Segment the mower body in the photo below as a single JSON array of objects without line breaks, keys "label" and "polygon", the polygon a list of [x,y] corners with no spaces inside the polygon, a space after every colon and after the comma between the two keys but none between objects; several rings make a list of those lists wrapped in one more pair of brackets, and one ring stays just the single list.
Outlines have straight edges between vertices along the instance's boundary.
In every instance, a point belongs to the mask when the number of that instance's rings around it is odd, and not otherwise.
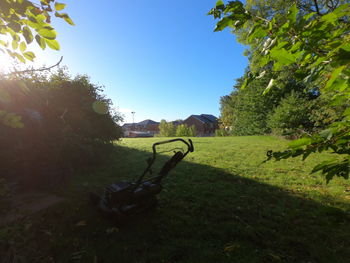
[{"label": "mower body", "polygon": [[[127,220],[130,217],[144,212],[157,206],[157,195],[162,191],[162,180],[189,152],[193,152],[194,148],[191,139],[188,143],[182,139],[175,139],[171,140],[160,142],[153,144],[153,156],[147,160],[148,166],[146,169],[136,182],[131,182],[123,181],[111,184],[105,188],[104,194],[100,197],[96,195],[92,195],[91,198],[98,206],[100,211],[105,215],[113,218],[120,222]],[[174,154],[164,165],[157,176],[144,180],[143,179],[147,173],[151,173],[151,169],[156,157],[156,146],[162,144],[175,142],[180,141],[187,145],[187,151],[184,153],[180,151],[174,152]]]}]

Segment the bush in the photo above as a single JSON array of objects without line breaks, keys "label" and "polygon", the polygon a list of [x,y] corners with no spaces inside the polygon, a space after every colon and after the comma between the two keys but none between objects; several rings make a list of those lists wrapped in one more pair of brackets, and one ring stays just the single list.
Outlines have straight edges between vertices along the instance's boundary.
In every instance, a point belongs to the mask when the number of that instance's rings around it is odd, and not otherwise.
[{"label": "bush", "polygon": [[192,137],[196,136],[196,133],[195,126],[193,125],[189,127],[185,124],[181,124],[177,126],[176,132],[176,136],[179,137],[185,136],[186,137]]},{"label": "bush", "polygon": [[215,130],[215,136],[220,137],[228,136],[232,135],[232,132],[226,129],[222,128]]},{"label": "bush", "polygon": [[78,76],[73,79],[69,77],[62,70],[48,78],[29,78],[18,80],[0,80],[0,94],[8,94],[9,101],[0,100],[0,109],[19,116],[23,127],[15,127],[7,125],[3,122],[0,123],[0,158],[5,165],[0,166],[0,173],[6,177],[20,179],[26,186],[43,186],[54,185],[60,182],[78,170],[96,165],[102,161],[111,150],[111,142],[121,137],[121,130],[117,123],[121,119],[119,115],[111,111],[111,101],[101,95],[101,87],[91,84],[87,76]]},{"label": "bush", "polygon": [[166,122],[165,120],[161,120],[160,124],[159,125],[159,136],[164,137],[174,137],[176,133],[175,127],[174,126],[172,122]]}]

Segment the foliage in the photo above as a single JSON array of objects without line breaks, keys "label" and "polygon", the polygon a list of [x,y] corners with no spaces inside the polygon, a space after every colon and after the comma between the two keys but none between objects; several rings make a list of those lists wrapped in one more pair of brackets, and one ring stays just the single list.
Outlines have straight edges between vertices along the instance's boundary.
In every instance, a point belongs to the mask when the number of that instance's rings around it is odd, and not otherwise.
[{"label": "foliage", "polygon": [[[310,3],[308,11],[299,7],[295,2],[286,12],[273,14],[269,17],[260,17],[245,9],[243,4],[238,1],[231,1],[226,4],[219,0],[216,5],[209,13],[219,20],[216,27],[216,31],[220,31],[227,27],[231,28],[233,33],[237,33],[245,26],[249,25],[251,29],[247,36],[247,43],[251,48],[251,53],[262,55],[250,65],[252,70],[251,77],[246,79],[244,86],[260,75],[264,74],[265,69],[270,68],[274,73],[265,89],[264,93],[268,92],[274,87],[275,81],[280,71],[287,67],[293,69],[293,77],[298,82],[305,84],[310,89],[315,86],[324,96],[331,96],[331,104],[335,106],[342,106],[345,110],[339,113],[342,117],[338,122],[333,123],[326,129],[314,135],[308,135],[292,144],[287,151],[269,153],[269,159],[273,158],[277,160],[301,155],[305,158],[315,152],[330,151],[336,154],[339,158],[322,163],[315,167],[314,171],[321,171],[325,174],[328,181],[335,176],[349,178],[350,157],[350,150],[349,140],[350,136],[350,112],[349,108],[350,94],[350,26],[349,22],[350,6],[349,1],[329,1],[324,5],[320,6],[320,1],[305,1]],[[327,6],[328,2],[333,4]]]},{"label": "foliage", "polygon": [[55,0],[41,0],[40,4],[33,1],[25,0],[2,0],[0,7],[0,50],[2,53],[6,53],[22,62],[28,60],[33,61],[35,54],[31,51],[27,51],[27,46],[35,41],[43,50],[47,46],[52,49],[59,50],[60,46],[56,39],[57,34],[51,24],[51,20],[53,16],[63,19],[69,24],[74,25],[68,14],[62,12],[66,5]]},{"label": "foliage", "polygon": [[215,132],[215,136],[217,137],[221,137],[228,136],[232,135],[232,133],[230,129],[228,128],[224,129],[226,128],[218,128],[220,129],[216,129]]},{"label": "foliage", "polygon": [[176,132],[174,125],[172,122],[166,122],[165,120],[161,120],[160,124],[159,125],[159,131],[160,131],[159,135],[165,137],[171,137],[175,136]]},{"label": "foliage", "polygon": [[6,91],[10,96],[11,100],[5,102],[0,100],[0,109],[21,116],[23,125],[21,129],[14,129],[7,125],[0,123],[0,158],[5,165],[1,165],[1,174],[6,177],[19,178],[25,183],[35,186],[40,184],[44,186],[58,182],[66,178],[75,170],[97,164],[107,157],[111,141],[119,138],[122,133],[117,123],[120,119],[119,115],[111,111],[111,101],[100,94],[101,87],[91,84],[87,76],[78,76],[72,79],[62,70],[48,78],[44,76],[16,79],[1,79],[0,84],[0,91]]},{"label": "foliage", "polygon": [[196,133],[195,130],[195,126],[193,125],[189,127],[185,124],[181,124],[177,126],[176,131],[176,136],[179,137],[194,137]]},{"label": "foliage", "polygon": [[308,131],[310,132],[312,130],[313,124],[310,119],[311,111],[310,113],[309,101],[305,98],[301,97],[298,93],[292,92],[289,96],[283,98],[279,104],[268,117],[267,123],[268,127],[272,130],[274,134],[282,135],[293,131],[295,137],[295,133],[298,133]]},{"label": "foliage", "polygon": [[233,107],[234,109],[234,94],[229,94],[231,95],[226,95],[221,97],[220,100],[220,128],[225,129],[233,126],[234,116]]},{"label": "foliage", "polygon": [[252,135],[270,133],[270,128],[267,123],[268,117],[279,104],[281,100],[292,92],[296,92],[302,94],[306,97],[310,97],[308,93],[303,92],[303,87],[295,84],[295,83],[287,78],[288,74],[284,73],[286,77],[281,81],[276,84],[277,88],[262,96],[266,86],[270,80],[271,73],[266,71],[265,75],[248,83],[245,88],[243,87],[245,80],[249,77],[247,73],[241,78],[237,79],[233,92],[229,96],[225,96],[221,101],[221,119],[225,122],[221,124],[221,128],[230,129],[234,135]]},{"label": "foliage", "polygon": [[189,128],[188,135],[189,137],[193,137],[196,136],[197,133],[196,128],[194,125],[191,125]]},{"label": "foliage", "polygon": [[341,121],[342,117],[341,113],[345,111],[344,105],[332,105],[331,102],[331,98],[332,96],[321,95],[310,103],[310,119],[313,123],[315,131],[319,131],[325,129],[334,122]]}]

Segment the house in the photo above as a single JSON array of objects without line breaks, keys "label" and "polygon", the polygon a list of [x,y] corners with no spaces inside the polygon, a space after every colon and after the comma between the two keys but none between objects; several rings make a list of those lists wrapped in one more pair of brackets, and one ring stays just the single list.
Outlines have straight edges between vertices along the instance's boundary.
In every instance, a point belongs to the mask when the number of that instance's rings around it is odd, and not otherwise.
[{"label": "house", "polygon": [[190,126],[194,125],[196,129],[197,136],[212,136],[215,134],[215,130],[218,129],[218,118],[212,115],[208,114],[203,114],[199,115],[191,115],[182,122],[188,126]]},{"label": "house", "polygon": [[177,120],[169,122],[173,124],[175,128],[180,125],[184,123],[183,122],[182,120]]},{"label": "house", "polygon": [[155,133],[156,134],[159,133],[159,123],[149,119],[136,123],[125,123],[122,127],[124,134],[125,137],[153,137]]},{"label": "house", "polygon": [[137,130],[142,131],[149,132],[153,134],[159,133],[159,124],[161,123],[157,122],[153,121],[153,120],[148,119],[143,121],[142,121],[136,124],[136,126]]}]

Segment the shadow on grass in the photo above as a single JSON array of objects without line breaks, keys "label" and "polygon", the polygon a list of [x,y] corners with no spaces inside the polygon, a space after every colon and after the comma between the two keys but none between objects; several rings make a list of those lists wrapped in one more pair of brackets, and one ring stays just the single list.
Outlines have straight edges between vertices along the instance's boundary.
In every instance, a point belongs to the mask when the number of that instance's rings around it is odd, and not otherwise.
[{"label": "shadow on grass", "polygon": [[[12,246],[13,250],[26,256],[29,261],[40,258],[47,261],[52,258],[59,262],[67,262],[74,259],[83,262],[347,262],[350,257],[349,216],[341,210],[299,197],[285,190],[235,175],[213,167],[183,161],[164,179],[164,190],[159,195],[159,204],[158,208],[132,221],[123,227],[117,228],[110,222],[100,217],[97,211],[87,203],[86,193],[91,190],[101,189],[112,182],[124,179],[134,180],[146,166],[145,161],[151,153],[124,147],[118,147],[117,155],[108,166],[93,174],[81,176],[65,193],[67,202],[38,215],[22,223],[22,227],[16,226],[18,230],[8,229],[8,235],[21,231],[21,238],[12,238],[19,246]],[[160,155],[160,164],[169,157]]]}]

